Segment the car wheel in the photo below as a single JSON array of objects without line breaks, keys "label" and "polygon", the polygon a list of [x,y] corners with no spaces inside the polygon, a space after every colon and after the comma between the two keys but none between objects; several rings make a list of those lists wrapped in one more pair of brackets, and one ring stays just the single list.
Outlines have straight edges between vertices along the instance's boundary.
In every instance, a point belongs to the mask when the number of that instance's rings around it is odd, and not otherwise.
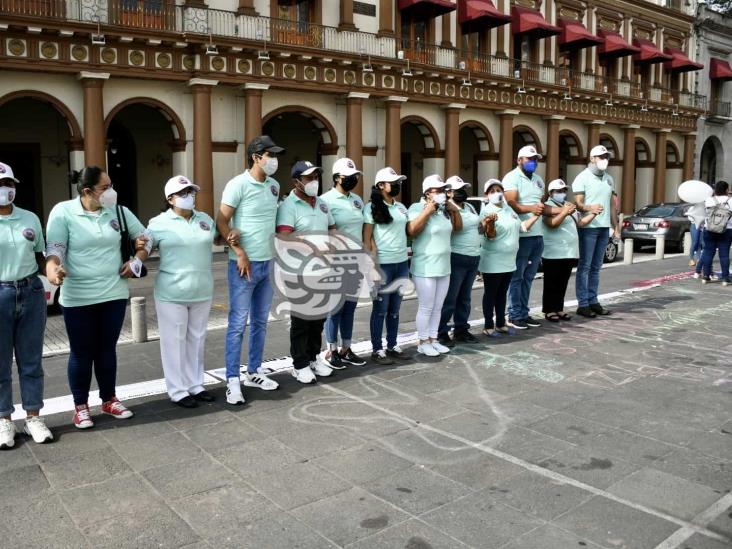
[{"label": "car wheel", "polygon": [[613,263],[617,259],[618,251],[618,246],[615,241],[611,240],[608,244],[605,251],[604,262],[607,263]]}]

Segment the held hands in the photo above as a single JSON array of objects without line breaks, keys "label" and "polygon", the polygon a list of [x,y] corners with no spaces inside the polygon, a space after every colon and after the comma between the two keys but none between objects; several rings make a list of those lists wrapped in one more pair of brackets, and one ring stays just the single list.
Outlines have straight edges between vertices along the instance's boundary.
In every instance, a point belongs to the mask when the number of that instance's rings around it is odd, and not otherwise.
[{"label": "held hands", "polygon": [[62,265],[57,264],[53,264],[49,262],[46,268],[46,276],[50,283],[56,286],[62,286],[66,273]]},{"label": "held hands", "polygon": [[593,204],[585,206],[585,211],[592,214],[599,215],[603,213],[604,209],[603,205],[597,204]]},{"label": "held hands", "polygon": [[135,252],[145,251],[149,240],[148,236],[147,236],[143,234],[138,237],[135,241]]},{"label": "held hands", "polygon": [[226,243],[231,247],[239,247],[240,243],[240,231],[237,229],[231,229],[228,234],[226,238]]},{"label": "held hands", "polygon": [[569,202],[565,202],[562,207],[562,212],[568,215],[570,215],[576,211],[576,205],[573,203]]},{"label": "held hands", "polygon": [[543,203],[538,203],[531,206],[532,210],[531,213],[536,216],[539,217],[543,215],[544,207]]}]

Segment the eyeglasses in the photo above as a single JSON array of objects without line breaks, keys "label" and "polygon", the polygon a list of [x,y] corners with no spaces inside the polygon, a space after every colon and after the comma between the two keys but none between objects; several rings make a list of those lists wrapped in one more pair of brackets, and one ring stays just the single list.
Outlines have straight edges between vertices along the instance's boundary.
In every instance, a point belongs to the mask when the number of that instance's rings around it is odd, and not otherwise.
[{"label": "eyeglasses", "polygon": [[175,193],[175,197],[176,196],[183,198],[190,196],[194,196],[196,195],[196,191],[192,189],[188,188],[190,189],[184,189],[181,191],[177,193]]}]

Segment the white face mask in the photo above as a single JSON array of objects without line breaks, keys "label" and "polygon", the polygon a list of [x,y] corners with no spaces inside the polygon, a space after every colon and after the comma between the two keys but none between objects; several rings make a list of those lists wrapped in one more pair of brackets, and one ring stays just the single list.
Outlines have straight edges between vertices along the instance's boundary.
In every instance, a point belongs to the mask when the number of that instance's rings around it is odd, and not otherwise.
[{"label": "white face mask", "polygon": [[177,196],[174,197],[174,203],[175,207],[185,210],[193,210],[195,206],[195,195],[191,193],[187,196],[183,197]]},{"label": "white face mask", "polygon": [[441,205],[445,204],[447,199],[447,197],[445,193],[439,193],[434,195],[432,199],[436,204]]},{"label": "white face mask", "polygon": [[597,159],[596,163],[596,167],[600,170],[602,171],[606,171],[608,167],[609,163],[609,160],[600,158],[601,159]]},{"label": "white face mask", "polygon": [[277,157],[267,157],[263,166],[262,165],[262,169],[267,176],[270,176],[277,172],[278,168],[278,161]]},{"label": "white face mask", "polygon": [[16,193],[14,188],[2,186],[0,189],[0,206],[7,206],[11,204],[14,200]]},{"label": "white face mask", "polygon": [[319,185],[319,181],[315,180],[304,184],[303,187],[306,195],[312,197],[316,197],[318,193]]},{"label": "white face mask", "polygon": [[557,203],[559,204],[563,204],[567,198],[567,194],[565,193],[557,193],[552,195],[552,199]]},{"label": "white face mask", "polygon": [[98,200],[101,206],[105,208],[114,208],[117,204],[117,192],[111,187],[106,190],[99,196]]},{"label": "white face mask", "polygon": [[495,205],[500,204],[503,202],[503,193],[501,192],[496,192],[489,195],[488,199],[490,203]]}]

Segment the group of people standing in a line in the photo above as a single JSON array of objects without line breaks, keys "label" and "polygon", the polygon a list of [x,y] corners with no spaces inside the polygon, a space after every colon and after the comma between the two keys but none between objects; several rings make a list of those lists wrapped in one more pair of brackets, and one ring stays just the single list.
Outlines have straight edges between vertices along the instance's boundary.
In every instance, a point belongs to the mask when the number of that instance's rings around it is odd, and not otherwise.
[{"label": "group of people standing in a line", "polygon": [[[732,200],[730,200],[730,187],[728,182],[721,180],[714,184],[713,195],[703,202],[695,204],[685,212],[691,224],[690,232],[692,238],[689,256],[689,266],[695,266],[694,278],[701,278],[702,284],[710,283],[712,279],[712,270],[714,258],[718,254],[721,271],[719,278],[723,286],[728,286],[732,281],[730,277],[730,248],[732,244]],[[715,211],[719,211],[722,226],[716,227],[709,225],[708,219]]]},{"label": "group of people standing in a line", "polygon": [[[229,404],[244,404],[242,385],[271,391],[279,387],[262,361],[273,290],[270,278],[273,234],[294,235],[337,230],[362,243],[381,269],[383,287],[411,275],[417,294],[418,353],[432,358],[449,352],[455,344],[479,341],[469,330],[472,288],[478,271],[483,279],[484,335],[497,338],[542,324],[528,313],[531,287],[541,262],[544,269],[543,314],[550,323],[571,320],[563,305],[573,266],[577,265],[577,314],[590,318],[611,313],[598,302],[599,275],[611,230],[619,232],[613,179],[607,172],[610,154],[601,144],[592,148],[587,168],[572,183],[575,202],[568,201],[569,186],[559,178],[546,185],[536,171],[540,156],[532,145],[518,151],[517,166],[501,180],[491,179],[484,183],[480,212],[468,201],[470,184],[457,177],[426,176],[419,201],[407,208],[398,200],[405,177],[389,166],[377,171],[368,204],[353,192],[362,174],[350,158],[337,159],[332,170],[332,188],[320,196],[322,168],[300,160],[291,169],[292,192],[280,203],[280,184],[273,178],[282,149],[267,136],[259,136],[247,145],[247,169],[226,184],[216,220],[194,208],[199,187],[182,175],[173,177],[164,185],[164,211],[144,226],[126,207],[118,205],[111,179],[100,167],[88,166],[73,176],[79,196],[56,205],[49,215],[45,238],[37,215],[12,205],[17,183],[10,166],[0,163],[0,400],[0,448],[13,447],[16,428],[12,420],[11,368],[14,355],[19,373],[25,432],[40,444],[54,438],[38,414],[43,404],[42,356],[46,314],[44,288],[37,274],[44,274],[52,284],[60,286],[60,301],[70,346],[68,378],[75,405],[74,425],[82,430],[94,426],[88,403],[92,374],[96,377],[103,412],[121,420],[134,414],[116,398],[116,346],[125,317],[129,278],[145,276],[144,260],[156,249],[159,254],[159,271],[154,282],[163,369],[170,399],[187,409],[215,399],[203,386],[206,329],[213,296],[212,249],[215,242],[228,244],[229,315],[225,344],[226,399]],[[323,319],[291,313],[290,344],[294,377],[303,384],[351,365],[366,365],[366,360],[351,350],[356,302],[348,301]],[[373,364],[387,365],[412,359],[397,343],[401,293],[379,293],[373,303],[370,325]],[[249,324],[247,371],[241,374],[242,343]],[[323,330],[327,349],[321,350]]]}]

